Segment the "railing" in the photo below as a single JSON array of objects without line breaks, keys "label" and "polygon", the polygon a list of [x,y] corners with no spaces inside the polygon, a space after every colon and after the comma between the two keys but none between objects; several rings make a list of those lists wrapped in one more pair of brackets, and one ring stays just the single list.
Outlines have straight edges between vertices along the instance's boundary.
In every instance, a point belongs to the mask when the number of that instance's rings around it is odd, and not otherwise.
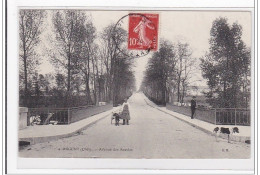
[{"label": "railing", "polygon": [[27,122],[27,126],[33,125],[37,125],[58,124],[69,124],[89,117],[113,108],[111,104],[107,104],[107,105],[100,106],[96,106],[92,105],[75,107],[67,108],[29,108],[28,111]]},{"label": "railing", "polygon": [[[250,126],[250,110],[242,108],[219,108],[211,109],[201,108],[197,108],[195,114],[195,118],[206,122],[218,125],[241,125]],[[177,106],[169,104],[167,104],[166,107],[167,109],[189,116],[191,116],[191,111],[190,107],[182,106]]]},{"label": "railing", "polygon": [[250,112],[248,109],[240,108],[216,108],[215,111],[216,124],[222,124],[239,125],[243,125],[250,126]]},{"label": "railing", "polygon": [[29,108],[28,111],[27,121],[27,125],[45,125],[50,124],[51,120],[52,121],[57,124],[69,124],[70,112],[71,111],[67,108]]}]

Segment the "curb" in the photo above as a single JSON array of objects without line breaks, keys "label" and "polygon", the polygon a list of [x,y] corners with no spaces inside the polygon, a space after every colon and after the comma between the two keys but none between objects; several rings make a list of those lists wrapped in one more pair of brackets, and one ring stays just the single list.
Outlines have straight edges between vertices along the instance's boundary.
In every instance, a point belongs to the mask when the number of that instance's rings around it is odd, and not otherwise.
[{"label": "curb", "polygon": [[106,115],[105,116],[98,119],[82,127],[83,128],[77,129],[77,130],[70,133],[58,135],[53,136],[37,137],[20,138],[19,137],[19,141],[21,141],[30,142],[30,146],[31,145],[38,143],[42,143],[45,142],[52,141],[60,139],[69,137],[73,136],[78,133],[84,130],[93,125],[102,120],[110,115],[110,113]]},{"label": "curb", "polygon": [[[180,118],[175,116],[175,115],[172,114],[167,112],[160,109],[155,106],[153,106],[150,104],[145,100],[146,104],[158,110],[174,117],[192,126],[193,127],[194,127],[210,135],[215,136],[216,136],[216,134],[206,129],[194,124]],[[250,140],[250,137],[244,136],[240,136],[230,135],[230,141],[240,142],[245,143],[246,140]],[[225,134],[220,133],[217,137],[218,137],[228,140],[228,136]]]}]

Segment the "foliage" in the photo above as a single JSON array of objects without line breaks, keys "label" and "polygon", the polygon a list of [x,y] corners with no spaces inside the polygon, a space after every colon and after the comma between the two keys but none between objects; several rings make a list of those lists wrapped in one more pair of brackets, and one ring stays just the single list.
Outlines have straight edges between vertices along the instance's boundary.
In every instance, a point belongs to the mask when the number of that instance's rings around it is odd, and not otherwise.
[{"label": "foliage", "polygon": [[104,63],[106,72],[107,98],[110,100],[113,100],[114,105],[118,105],[118,104],[123,102],[125,98],[129,97],[135,89],[135,80],[133,72],[131,68],[132,64],[132,58],[128,57],[126,53],[127,52],[123,47],[126,41],[127,36],[127,32],[123,28],[119,27],[115,28],[114,24],[111,24],[105,28],[101,35],[102,42],[104,43],[100,49],[101,55],[104,59]]},{"label": "foliage", "polygon": [[158,104],[163,104],[165,105],[167,101],[168,103],[167,90],[167,82],[174,74],[176,62],[176,54],[174,51],[174,46],[170,42],[166,40],[162,40],[160,43],[160,49],[152,55],[152,56],[149,60],[148,64],[142,84],[142,91],[144,91],[146,95],[150,97],[155,102]]},{"label": "foliage", "polygon": [[40,58],[36,51],[35,52],[36,47],[40,41],[40,35],[42,31],[43,17],[44,19],[45,13],[43,10],[20,10],[19,13],[19,34],[20,38],[19,45],[19,57],[20,67],[19,74],[20,82],[19,80],[20,88],[20,92],[23,92],[23,96],[25,97],[24,103],[26,107],[27,103],[27,99],[26,98],[30,96],[30,86],[31,88],[33,82],[32,81],[33,76],[37,71],[37,67],[40,63]]},{"label": "foliage", "polygon": [[201,59],[201,68],[203,73],[203,77],[207,79],[207,83],[210,89],[210,92],[206,93],[210,103],[216,107],[247,107],[247,103],[242,105],[243,101],[250,101],[246,98],[249,98],[248,94],[249,86],[248,80],[250,76],[250,52],[244,43],[241,38],[242,34],[242,28],[239,24],[235,23],[229,25],[226,18],[219,18],[214,21],[210,33],[211,37],[209,41],[210,47],[209,53],[205,53],[207,54]]},{"label": "foliage", "polygon": [[160,48],[158,52],[155,52],[150,60],[149,60],[144,79],[142,85],[142,89],[152,100],[158,104],[165,104],[171,100],[171,102],[176,94],[179,102],[183,102],[184,98],[194,66],[194,60],[191,56],[191,51],[188,44],[179,42],[175,45],[166,40],[162,40],[160,44]]},{"label": "foliage", "polygon": [[[97,32],[90,15],[88,16],[83,10],[54,10],[48,12],[48,20],[52,15],[52,31],[48,31],[49,37],[45,39],[52,45],[45,51],[45,55],[50,58],[51,63],[55,66],[55,71],[50,74],[38,75],[36,67],[40,62],[35,63],[40,59],[35,59],[27,54],[27,60],[31,59],[27,66],[27,70],[30,68],[32,75],[31,80],[27,82],[27,96],[25,94],[22,85],[20,91],[20,105],[30,107],[52,106],[59,107],[68,107],[80,105],[98,104],[101,101],[113,101],[115,105],[122,103],[124,99],[130,96],[135,89],[135,81],[133,72],[131,67],[133,62],[131,58],[126,57],[126,49],[121,48],[122,44],[126,44],[127,32],[120,27],[114,29],[114,24],[109,25],[99,34]],[[31,19],[30,24],[35,31],[35,37],[32,43],[35,47],[40,42],[44,44],[40,39],[41,34],[41,30],[36,28],[36,24],[40,27],[43,21],[37,18],[39,15]],[[31,15],[41,12],[36,10],[25,10],[21,12],[21,19],[23,13]],[[32,49],[29,53],[33,53],[35,57],[39,51]],[[20,79],[20,84],[24,76],[21,70]],[[21,61],[23,61],[22,48],[21,44]],[[21,40],[24,36],[20,33]],[[24,32],[22,26],[20,32]],[[26,96],[28,103],[25,103]],[[31,33],[27,32],[31,38]],[[23,69],[21,62],[20,68]]]},{"label": "foliage", "polygon": [[59,53],[52,56],[52,63],[58,66],[62,66],[66,71],[66,85],[68,99],[71,94],[72,90],[71,86],[73,77],[78,73],[78,59],[81,52],[82,46],[83,41],[84,43],[85,35],[85,30],[84,25],[86,16],[80,11],[70,10],[66,10],[62,11],[58,11],[54,13],[53,18],[53,22],[55,30],[55,36],[57,45],[56,49]]}]

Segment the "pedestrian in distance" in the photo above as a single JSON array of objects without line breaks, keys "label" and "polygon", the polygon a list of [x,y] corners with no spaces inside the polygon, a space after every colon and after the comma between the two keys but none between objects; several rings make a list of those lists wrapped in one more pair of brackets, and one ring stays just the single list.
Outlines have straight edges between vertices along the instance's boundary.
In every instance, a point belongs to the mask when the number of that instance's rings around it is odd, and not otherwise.
[{"label": "pedestrian in distance", "polygon": [[123,106],[123,111],[122,109],[121,117],[123,120],[123,125],[127,124],[128,125],[129,125],[130,115],[129,108],[129,106],[126,99],[125,101],[122,106]]},{"label": "pedestrian in distance", "polygon": [[196,99],[195,101],[196,97],[194,96],[193,95],[191,102],[191,119],[194,119],[194,115],[196,110]]}]

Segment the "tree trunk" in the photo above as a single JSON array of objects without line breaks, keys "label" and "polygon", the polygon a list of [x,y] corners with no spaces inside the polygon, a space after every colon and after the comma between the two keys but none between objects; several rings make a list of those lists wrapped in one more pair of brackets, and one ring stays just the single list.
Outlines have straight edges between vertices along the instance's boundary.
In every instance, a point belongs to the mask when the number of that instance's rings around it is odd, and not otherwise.
[{"label": "tree trunk", "polygon": [[27,108],[28,106],[27,107],[28,104],[28,84],[27,80],[28,82],[27,77],[27,63],[26,56],[26,52],[24,49],[24,80],[25,78],[24,83],[25,88],[24,95],[24,104]]},{"label": "tree trunk", "polygon": [[114,82],[114,78],[115,74],[114,69],[114,63],[115,61],[113,57],[111,60],[111,67],[109,81],[109,100],[112,100],[114,104],[114,96],[113,98],[114,94],[113,96]]},{"label": "tree trunk", "polygon": [[177,83],[177,101],[180,102],[180,76],[179,79]]},{"label": "tree trunk", "polygon": [[28,81],[27,77],[28,79],[27,70],[27,61],[26,46],[24,26],[24,15],[21,16],[22,28],[22,34],[23,38],[22,36],[23,51],[23,55],[24,69],[24,104],[27,108],[28,106]]},{"label": "tree trunk", "polygon": [[232,87],[233,85],[233,100],[232,98],[233,102],[234,108],[237,108],[237,79],[239,79],[234,77],[233,81],[232,85],[233,83]]},{"label": "tree trunk", "polygon": [[[66,101],[66,106],[70,106],[71,104],[70,94],[70,90],[71,86],[70,88],[71,82],[71,55],[69,51],[68,56],[68,66],[67,79],[68,83],[67,81],[67,86]],[[69,48],[70,50],[70,47]]]},{"label": "tree trunk", "polygon": [[162,95],[162,104],[164,105],[166,102],[166,84],[165,77],[163,81]]},{"label": "tree trunk", "polygon": [[96,85],[95,74],[93,79],[94,87],[94,103],[97,104],[98,103],[97,96],[97,89]]},{"label": "tree trunk", "polygon": [[[224,79],[224,84],[223,97],[223,104],[220,104],[222,108],[223,107],[226,107],[226,82]],[[224,106],[223,105],[224,103]]]},{"label": "tree trunk", "polygon": [[182,92],[182,96],[181,103],[184,103],[184,99],[185,91],[185,86],[183,81]]},{"label": "tree trunk", "polygon": [[88,104],[92,104],[92,100],[90,92],[89,83],[88,74],[85,74],[85,85],[86,87],[85,88],[87,100]]},{"label": "tree trunk", "polygon": [[[223,94],[224,98],[223,97],[224,101],[224,107],[227,107],[228,106],[227,101],[226,90],[227,86],[226,88],[226,82],[227,78],[225,77],[228,75],[225,75],[224,86],[224,90]],[[229,63],[228,65],[229,61],[229,56],[225,57],[227,58],[226,61],[226,71],[229,70]]]}]

